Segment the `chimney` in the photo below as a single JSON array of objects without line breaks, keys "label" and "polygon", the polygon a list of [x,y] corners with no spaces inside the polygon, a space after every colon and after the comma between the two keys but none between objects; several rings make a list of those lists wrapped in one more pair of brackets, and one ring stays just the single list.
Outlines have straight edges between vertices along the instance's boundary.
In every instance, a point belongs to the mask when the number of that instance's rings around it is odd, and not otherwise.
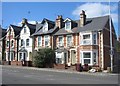
[{"label": "chimney", "polygon": [[22,23],[23,24],[27,23],[27,19],[23,18]]},{"label": "chimney", "polygon": [[64,24],[63,20],[62,15],[58,15],[55,23],[56,26],[59,27],[60,30],[62,28]]},{"label": "chimney", "polygon": [[82,12],[80,15],[80,26],[83,27],[84,26],[86,22],[86,18],[85,11],[83,9]]}]

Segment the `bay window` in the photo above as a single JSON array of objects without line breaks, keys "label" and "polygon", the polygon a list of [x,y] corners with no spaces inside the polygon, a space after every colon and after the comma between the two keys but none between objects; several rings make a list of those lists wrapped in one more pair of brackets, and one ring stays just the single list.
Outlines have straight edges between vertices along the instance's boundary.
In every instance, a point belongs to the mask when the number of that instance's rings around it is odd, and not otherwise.
[{"label": "bay window", "polygon": [[93,44],[97,44],[97,35],[95,34],[93,34]]},{"label": "bay window", "polygon": [[80,62],[82,63],[82,65],[86,64],[91,65],[98,64],[98,62],[97,51],[84,51],[80,52],[81,56],[80,54],[81,60]]}]

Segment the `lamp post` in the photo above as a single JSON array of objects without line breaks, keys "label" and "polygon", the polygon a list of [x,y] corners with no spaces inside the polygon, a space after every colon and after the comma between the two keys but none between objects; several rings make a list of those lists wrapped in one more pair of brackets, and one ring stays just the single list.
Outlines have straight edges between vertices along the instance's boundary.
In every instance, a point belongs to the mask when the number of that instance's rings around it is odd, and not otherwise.
[{"label": "lamp post", "polygon": [[11,27],[9,25],[9,49],[8,58],[9,66],[10,64],[10,39],[11,31]]},{"label": "lamp post", "polygon": [[[113,46],[112,41],[112,34],[111,21],[110,10],[110,6],[109,9],[109,22],[110,26],[109,24],[110,28],[110,53],[111,65],[111,72],[113,72],[113,48],[112,44]],[[110,5],[110,0],[109,1],[109,7]]]}]

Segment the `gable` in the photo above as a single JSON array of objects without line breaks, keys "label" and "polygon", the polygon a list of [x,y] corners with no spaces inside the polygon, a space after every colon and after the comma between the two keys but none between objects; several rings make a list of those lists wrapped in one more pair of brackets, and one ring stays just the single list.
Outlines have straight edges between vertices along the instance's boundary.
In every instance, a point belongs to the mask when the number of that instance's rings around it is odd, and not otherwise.
[{"label": "gable", "polygon": [[30,30],[27,25],[24,25],[22,28],[20,35],[29,35],[30,37]]}]

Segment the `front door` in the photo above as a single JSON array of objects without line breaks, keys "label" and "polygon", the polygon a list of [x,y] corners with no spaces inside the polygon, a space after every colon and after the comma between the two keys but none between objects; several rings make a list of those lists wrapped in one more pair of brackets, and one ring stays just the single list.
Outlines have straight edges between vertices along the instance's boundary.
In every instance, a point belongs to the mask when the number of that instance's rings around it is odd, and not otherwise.
[{"label": "front door", "polygon": [[71,50],[71,62],[73,66],[76,62],[76,51],[75,50]]}]

